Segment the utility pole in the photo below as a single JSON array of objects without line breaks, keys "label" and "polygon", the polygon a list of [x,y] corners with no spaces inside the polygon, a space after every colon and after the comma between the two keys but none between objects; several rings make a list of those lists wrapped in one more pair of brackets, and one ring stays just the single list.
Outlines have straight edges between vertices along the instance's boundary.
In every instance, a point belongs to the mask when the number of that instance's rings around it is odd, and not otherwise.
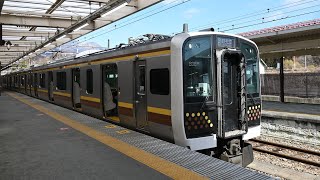
[{"label": "utility pole", "polygon": [[0,60],[0,95],[1,97],[2,84],[1,70],[2,69],[1,62]]},{"label": "utility pole", "polygon": [[305,70],[307,70],[307,58],[305,54],[304,56],[304,62]]},{"label": "utility pole", "polygon": [[285,102],[284,97],[284,57],[281,57],[280,60],[280,102],[284,103]]}]

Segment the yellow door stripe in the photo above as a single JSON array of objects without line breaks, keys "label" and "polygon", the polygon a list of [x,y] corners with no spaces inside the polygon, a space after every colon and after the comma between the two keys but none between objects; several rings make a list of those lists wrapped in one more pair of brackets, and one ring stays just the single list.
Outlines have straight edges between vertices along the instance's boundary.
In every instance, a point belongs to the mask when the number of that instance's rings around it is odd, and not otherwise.
[{"label": "yellow door stripe", "polygon": [[[130,56],[125,56],[121,57],[113,58],[102,60],[92,62],[92,64],[99,64],[107,62],[111,62],[122,61],[134,59],[137,56],[133,55],[128,55]],[[157,56],[163,55],[170,54],[171,51],[169,50],[162,50],[162,51],[147,53],[142,54],[138,54],[139,57],[142,58]]]},{"label": "yellow door stripe", "polygon": [[12,93],[7,93],[11,96],[22,102],[55,119],[69,126],[106,145],[126,155],[139,162],[144,164],[157,171],[173,179],[197,180],[198,179],[209,179],[203,176],[169,161],[166,160],[126,143],[110,136],[104,133],[98,131],[82,124],[74,120],[62,115],[52,111],[44,107],[37,104],[31,102],[23,98],[21,98]]},{"label": "yellow door stripe", "polygon": [[159,114],[170,116],[171,116],[171,110],[167,109],[165,109],[153,107],[148,106],[147,108],[148,112]]},{"label": "yellow door stripe", "polygon": [[[131,60],[135,58],[137,56],[135,55],[130,55],[126,56],[113,58],[112,57],[109,59],[104,59],[96,61],[89,62],[90,63],[93,65],[109,62],[115,62],[120,61]],[[154,57],[154,56],[169,55],[171,52],[171,50],[161,50],[161,51],[146,53],[139,54],[137,55],[141,58]],[[63,68],[67,68],[80,67],[88,65],[88,62],[85,62],[87,63],[83,63],[67,65],[63,66]],[[56,68],[52,68],[48,69],[40,70],[35,71],[35,73],[45,72],[49,71],[58,70],[61,68],[57,67]]]},{"label": "yellow door stripe", "polygon": [[71,97],[71,94],[67,93],[59,92],[53,92],[54,95],[64,96],[67,97]]},{"label": "yellow door stripe", "polygon": [[93,102],[100,103],[100,99],[98,98],[83,96],[81,96],[81,100],[84,100]]},{"label": "yellow door stripe", "polygon": [[48,93],[48,90],[39,89],[36,91]]},{"label": "yellow door stripe", "polygon": [[120,121],[119,117],[115,116],[110,116],[106,118],[110,119],[111,119],[111,120],[119,123]]},{"label": "yellow door stripe", "polygon": [[128,109],[133,109],[133,104],[129,103],[122,102],[118,102],[118,106],[121,107],[130,108]]},{"label": "yellow door stripe", "polygon": [[153,57],[154,56],[169,55],[171,52],[171,50],[165,50],[161,51],[148,53],[143,54],[139,55],[140,58]]},{"label": "yellow door stripe", "polygon": [[59,69],[61,68],[57,67],[56,68],[52,68],[41,70],[34,71],[34,73],[44,73],[48,71],[60,70]]}]

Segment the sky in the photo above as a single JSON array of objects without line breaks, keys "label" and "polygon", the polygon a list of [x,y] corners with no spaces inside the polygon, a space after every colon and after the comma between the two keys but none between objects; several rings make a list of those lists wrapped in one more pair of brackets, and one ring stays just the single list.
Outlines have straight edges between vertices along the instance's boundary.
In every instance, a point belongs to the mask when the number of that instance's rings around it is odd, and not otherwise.
[{"label": "sky", "polygon": [[75,40],[77,43],[84,42],[95,42],[103,47],[107,47],[107,42],[110,38],[111,48],[122,42],[127,43],[129,37],[137,37],[141,35],[150,33],[159,34],[172,35],[182,31],[183,24],[187,22],[190,31],[196,31],[212,27],[217,31],[222,31],[234,34],[244,32],[304,21],[320,18],[320,0],[231,0],[227,1],[207,0],[166,0],[147,9],[97,30]]}]

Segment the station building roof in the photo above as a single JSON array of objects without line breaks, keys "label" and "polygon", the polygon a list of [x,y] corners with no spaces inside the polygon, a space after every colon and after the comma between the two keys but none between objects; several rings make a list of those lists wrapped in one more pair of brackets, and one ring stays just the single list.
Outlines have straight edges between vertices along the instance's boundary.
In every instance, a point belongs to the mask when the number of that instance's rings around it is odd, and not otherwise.
[{"label": "station building roof", "polygon": [[320,55],[320,18],[312,20],[290,24],[279,26],[267,28],[259,30],[242,33],[238,34],[252,40],[259,46],[260,52],[261,57],[266,58],[277,58],[285,56],[290,56],[313,55]]},{"label": "station building roof", "polygon": [[150,6],[161,1],[161,0],[77,0],[2,0],[0,3],[0,28],[2,25],[2,30],[0,36],[0,60],[3,68],[15,62],[32,58],[38,54],[52,49],[92,31],[102,27]]}]

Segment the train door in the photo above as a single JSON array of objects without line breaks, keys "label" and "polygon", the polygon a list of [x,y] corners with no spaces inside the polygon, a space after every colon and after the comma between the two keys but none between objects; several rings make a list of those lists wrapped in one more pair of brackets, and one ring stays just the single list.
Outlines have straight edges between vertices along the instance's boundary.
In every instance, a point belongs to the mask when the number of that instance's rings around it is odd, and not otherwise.
[{"label": "train door", "polygon": [[15,89],[18,91],[20,91],[21,83],[21,76],[20,75],[16,75],[15,78],[16,78],[16,82]]},{"label": "train door", "polygon": [[53,98],[53,85],[54,87],[53,79],[53,73],[54,72],[50,71],[48,73],[48,97],[50,101],[51,101],[55,100]]},{"label": "train door", "polygon": [[148,123],[147,122],[147,106],[146,87],[146,62],[144,61],[136,61],[135,64],[135,116],[137,125],[137,129],[142,129],[140,130],[148,131],[147,128]]},{"label": "train door", "polygon": [[34,89],[33,88],[34,92],[34,93],[37,98],[38,96],[38,75],[39,74],[35,73],[33,75],[33,81],[34,85],[33,83]]},{"label": "train door", "polygon": [[117,64],[109,64],[102,67],[102,82],[103,82],[102,86],[103,108],[104,116],[114,121],[119,122],[118,111],[118,71]]},{"label": "train door", "polygon": [[23,75],[24,77],[24,93],[28,94],[27,93],[28,79],[28,76],[27,75]]},{"label": "train door", "polygon": [[28,75],[29,83],[29,87],[28,92],[31,96],[32,95],[33,83],[33,77],[31,73],[29,73]]},{"label": "train door", "polygon": [[80,93],[81,93],[80,78],[80,70],[79,68],[75,68],[73,69],[72,70],[72,99],[73,107],[76,108],[81,108]]},{"label": "train door", "polygon": [[23,93],[27,93],[27,75],[23,75],[22,77],[23,79]]},{"label": "train door", "polygon": [[12,76],[10,76],[9,79],[9,88],[11,91],[12,87]]},{"label": "train door", "polygon": [[221,98],[223,106],[223,121],[222,130],[224,138],[245,134],[247,130],[247,124],[244,117],[245,115],[246,100],[245,99],[245,78],[244,59],[241,53],[242,52],[230,50],[225,50],[222,54],[221,58],[222,70],[221,68],[222,82],[222,93],[221,91],[222,98]]}]

